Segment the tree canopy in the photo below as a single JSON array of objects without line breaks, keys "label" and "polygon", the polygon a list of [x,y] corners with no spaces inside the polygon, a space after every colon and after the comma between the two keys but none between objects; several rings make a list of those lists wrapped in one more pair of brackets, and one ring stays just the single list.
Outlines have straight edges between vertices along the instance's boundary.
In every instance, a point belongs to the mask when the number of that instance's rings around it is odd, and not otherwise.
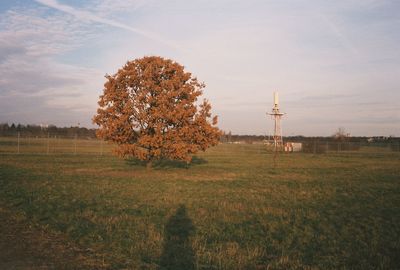
[{"label": "tree canopy", "polygon": [[100,97],[97,113],[92,121],[99,126],[97,135],[104,140],[115,142],[117,146],[116,153],[123,157],[134,157],[147,162],[149,167],[154,160],[165,158],[190,162],[193,154],[199,151],[204,151],[209,147],[217,144],[221,133],[217,126],[217,117],[211,115],[211,104],[205,99],[201,102],[197,102],[205,86],[189,73],[185,71],[183,66],[171,60],[156,56],[152,56],[129,61],[114,75],[106,75],[106,82],[104,86],[104,93]]}]

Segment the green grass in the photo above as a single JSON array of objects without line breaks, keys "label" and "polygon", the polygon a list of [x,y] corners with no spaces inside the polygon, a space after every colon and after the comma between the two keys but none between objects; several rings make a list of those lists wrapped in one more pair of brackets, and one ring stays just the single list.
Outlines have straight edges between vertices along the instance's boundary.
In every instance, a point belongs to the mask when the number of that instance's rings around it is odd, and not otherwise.
[{"label": "green grass", "polygon": [[6,208],[23,217],[23,222],[41,228],[75,246],[80,260],[80,267],[91,269],[228,269],[399,269],[400,263],[400,153],[385,151],[366,151],[317,155],[297,153],[280,155],[274,165],[273,155],[265,151],[261,145],[234,145],[222,144],[197,156],[196,162],[188,168],[177,162],[161,162],[151,172],[136,162],[121,160],[108,154],[102,156],[84,153],[99,153],[98,148],[74,155],[52,152],[47,155],[26,151],[19,154],[0,153],[0,200]]}]

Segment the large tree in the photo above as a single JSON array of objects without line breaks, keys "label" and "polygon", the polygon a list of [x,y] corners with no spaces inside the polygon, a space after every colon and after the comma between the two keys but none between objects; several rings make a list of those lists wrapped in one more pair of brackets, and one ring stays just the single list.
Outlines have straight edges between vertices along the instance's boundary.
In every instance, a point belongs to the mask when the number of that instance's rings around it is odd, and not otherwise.
[{"label": "large tree", "polygon": [[217,126],[217,116],[211,117],[211,104],[205,99],[199,103],[198,98],[202,93],[202,89],[206,86],[189,73],[185,71],[183,66],[171,60],[155,56],[151,56],[127,62],[114,76],[106,75],[107,80],[104,86],[104,93],[100,97],[97,113],[92,121],[101,127],[96,131],[99,138],[117,143],[116,153],[123,157],[134,157],[147,162],[147,166],[151,167],[153,161],[164,158],[190,162],[193,154],[200,150],[204,151],[209,147],[217,144],[221,133]]}]

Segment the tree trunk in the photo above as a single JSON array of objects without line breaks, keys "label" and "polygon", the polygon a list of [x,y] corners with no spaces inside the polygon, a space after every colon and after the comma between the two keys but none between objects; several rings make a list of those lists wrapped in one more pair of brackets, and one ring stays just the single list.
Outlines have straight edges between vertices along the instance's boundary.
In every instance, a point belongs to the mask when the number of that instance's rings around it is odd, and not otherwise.
[{"label": "tree trunk", "polygon": [[152,166],[153,161],[152,160],[148,160],[146,164],[146,169],[149,170],[153,167]]}]

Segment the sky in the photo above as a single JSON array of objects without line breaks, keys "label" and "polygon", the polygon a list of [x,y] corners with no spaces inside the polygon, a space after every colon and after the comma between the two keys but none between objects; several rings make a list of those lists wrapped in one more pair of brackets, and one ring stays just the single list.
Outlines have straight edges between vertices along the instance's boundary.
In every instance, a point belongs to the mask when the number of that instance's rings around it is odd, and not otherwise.
[{"label": "sky", "polygon": [[279,91],[281,111],[286,113],[282,121],[283,135],[330,136],[340,127],[355,136],[400,136],[400,0],[348,0],[344,1],[308,0],[171,0],[167,1],[157,0],[0,0],[0,122],[28,124],[53,124],[59,126],[79,126],[94,127],[91,120],[98,106],[97,102],[103,91],[104,74],[114,74],[129,60],[154,55],[174,59],[206,85],[203,97],[208,99],[212,105],[212,112],[219,117],[218,125],[222,130],[236,134],[268,135],[273,131],[273,120],[265,114],[271,111],[274,91]]}]

